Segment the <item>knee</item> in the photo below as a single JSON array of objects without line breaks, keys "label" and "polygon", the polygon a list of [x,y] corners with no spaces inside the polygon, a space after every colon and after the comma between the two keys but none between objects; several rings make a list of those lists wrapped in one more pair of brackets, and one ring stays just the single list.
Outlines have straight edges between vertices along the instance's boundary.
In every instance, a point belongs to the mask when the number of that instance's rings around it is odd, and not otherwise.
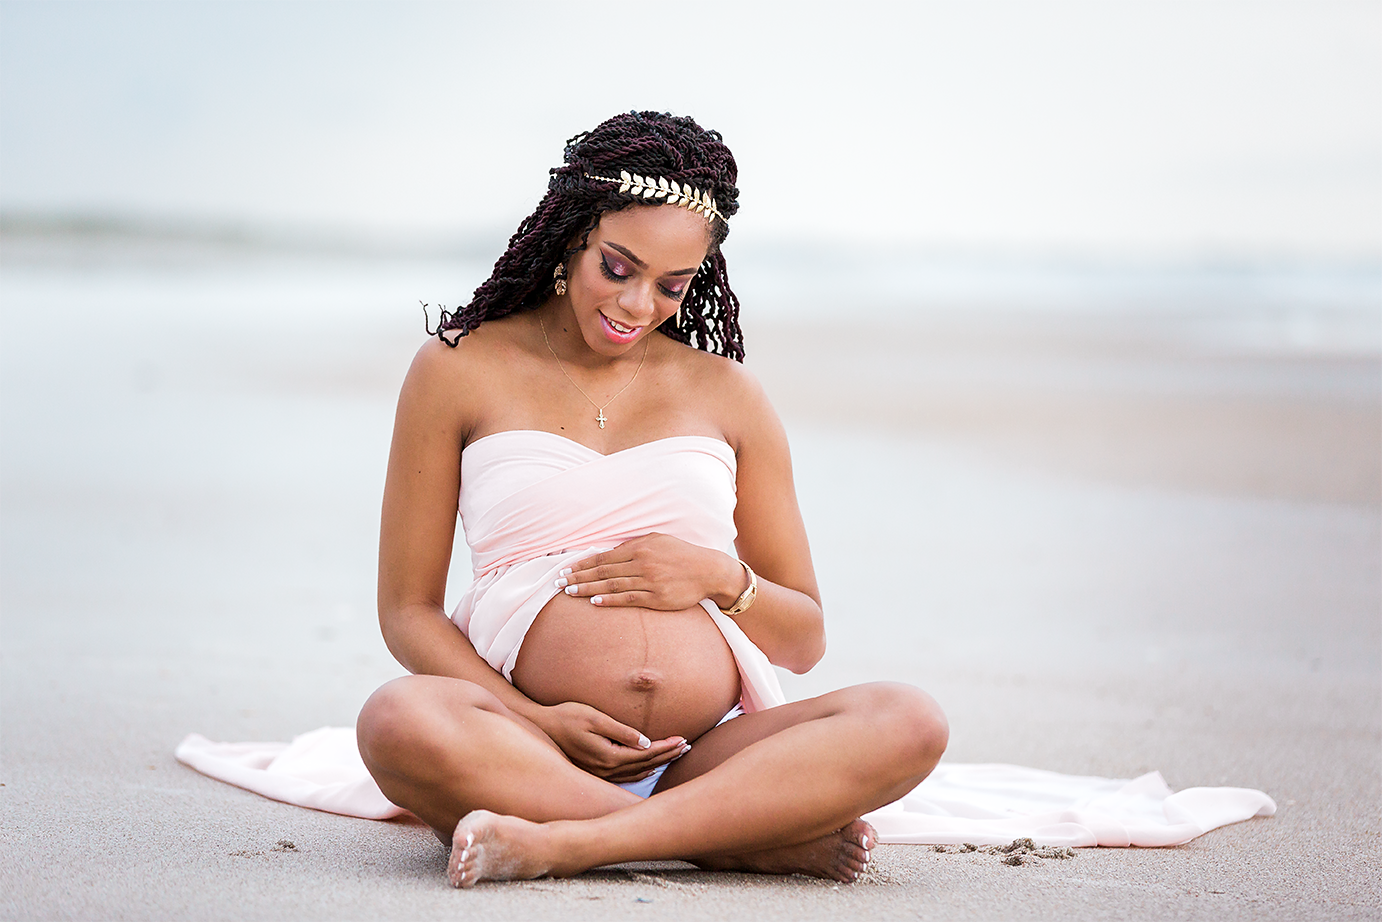
[{"label": "knee", "polygon": [[393,680],[376,690],[365,703],[357,719],[356,729],[358,745],[363,759],[372,770],[379,762],[390,761],[389,756],[406,747],[410,740],[416,736],[417,729],[415,725],[426,703],[425,696],[411,676]]},{"label": "knee", "polygon": [[891,745],[896,747],[899,764],[909,766],[915,774],[927,775],[940,759],[948,744],[948,721],[936,701],[927,693],[909,685],[894,683],[878,683],[867,687],[869,700],[868,706],[877,719],[884,724],[884,732]]},{"label": "knee", "polygon": [[469,682],[430,676],[406,676],[391,681],[380,687],[365,703],[357,719],[357,740],[362,758],[370,769],[385,768],[400,761],[415,762],[422,752],[444,735],[443,726],[457,720],[466,708],[492,709],[500,703],[491,693]]}]

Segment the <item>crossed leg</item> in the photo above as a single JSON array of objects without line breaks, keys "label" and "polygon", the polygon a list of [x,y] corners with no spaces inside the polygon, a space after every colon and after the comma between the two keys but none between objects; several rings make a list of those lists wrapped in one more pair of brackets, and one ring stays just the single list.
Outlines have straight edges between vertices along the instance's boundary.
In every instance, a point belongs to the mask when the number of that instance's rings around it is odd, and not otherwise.
[{"label": "crossed leg", "polygon": [[574,766],[542,732],[507,709],[488,692],[460,680],[418,676],[396,680],[375,693],[362,712],[358,727],[362,756],[387,797],[423,818],[453,849],[447,872],[457,886],[471,886],[479,880],[564,876],[600,865],[630,860],[687,859],[704,866],[853,879],[867,860],[869,828],[856,818],[902,795],[928,774],[944,750],[947,733],[944,717],[929,696],[907,686],[880,684],[859,686],[738,718],[708,732],[664,774],[655,795],[645,801]]}]

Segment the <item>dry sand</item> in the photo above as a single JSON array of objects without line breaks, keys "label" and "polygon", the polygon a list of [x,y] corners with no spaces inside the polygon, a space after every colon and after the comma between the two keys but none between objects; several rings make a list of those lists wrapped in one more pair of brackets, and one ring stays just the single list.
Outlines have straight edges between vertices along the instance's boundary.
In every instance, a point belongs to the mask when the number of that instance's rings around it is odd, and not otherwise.
[{"label": "dry sand", "polygon": [[816,671],[787,685],[797,695],[873,678],[904,679],[932,690],[951,715],[953,761],[1006,761],[1063,771],[1126,777],[1159,768],[1173,787],[1230,784],[1264,788],[1281,811],[1168,850],[1081,850],[1071,859],[1004,864],[999,854],[879,847],[874,868],[858,885],[708,873],[670,865],[632,866],[554,880],[453,891],[442,877],[446,854],[421,826],[353,820],[276,804],[202,777],[172,761],[172,747],[189,730],[220,739],[281,739],[324,724],[348,724],[370,690],[399,671],[381,644],[372,612],[376,514],[395,389],[416,340],[411,319],[384,330],[344,324],[315,333],[207,319],[96,324],[79,334],[40,317],[42,289],[8,289],[4,305],[3,374],[3,733],[0,915],[7,919],[88,918],[384,919],[999,918],[1376,918],[1382,908],[1377,875],[1382,795],[1382,542],[1379,525],[1378,357],[1248,353],[1180,342],[1154,320],[1105,323],[1056,317],[936,319],[841,341],[827,330],[750,327],[753,365],[785,414],[830,621],[831,651]]}]

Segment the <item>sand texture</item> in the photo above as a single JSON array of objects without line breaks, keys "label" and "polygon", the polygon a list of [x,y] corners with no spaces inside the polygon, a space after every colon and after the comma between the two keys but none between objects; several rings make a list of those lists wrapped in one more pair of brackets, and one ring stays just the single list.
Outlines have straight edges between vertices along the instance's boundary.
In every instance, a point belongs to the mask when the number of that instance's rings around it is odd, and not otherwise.
[{"label": "sand texture", "polygon": [[1178,337],[1158,318],[943,317],[854,329],[846,341],[823,326],[750,325],[750,361],[783,411],[827,610],[831,650],[816,671],[785,683],[790,697],[882,677],[927,687],[949,713],[954,761],[999,761],[1124,778],[1159,769],[1173,788],[1226,784],[1260,788],[1278,800],[1278,815],[1221,829],[1178,849],[1079,850],[1072,856],[890,845],[858,885],[701,872],[679,865],[634,865],[558,880],[452,890],[443,876],[447,853],[420,825],[347,819],[271,803],[175,764],[172,747],[191,730],[219,740],[282,739],[319,726],[348,724],[374,687],[400,672],[380,641],[373,606],[378,506],[396,389],[418,339],[416,315],[311,325],[237,318],[234,286],[190,285],[204,300],[104,322],[100,308],[136,296],[100,281],[8,279],[3,301],[0,578],[3,589],[0,919],[1142,919],[1368,919],[1382,914],[1379,876],[1382,728],[1382,399],[1377,355],[1232,349]]}]

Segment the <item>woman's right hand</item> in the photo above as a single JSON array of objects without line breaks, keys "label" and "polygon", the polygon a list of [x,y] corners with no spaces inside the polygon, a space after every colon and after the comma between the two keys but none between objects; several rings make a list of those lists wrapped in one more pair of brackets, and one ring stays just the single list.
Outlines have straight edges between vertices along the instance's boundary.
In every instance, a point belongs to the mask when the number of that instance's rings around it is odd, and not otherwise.
[{"label": "woman's right hand", "polygon": [[551,706],[545,706],[532,718],[577,767],[613,783],[626,783],[646,778],[657,766],[670,762],[690,749],[690,743],[680,736],[651,742],[640,732],[617,721],[597,709],[578,702],[565,702]]}]

